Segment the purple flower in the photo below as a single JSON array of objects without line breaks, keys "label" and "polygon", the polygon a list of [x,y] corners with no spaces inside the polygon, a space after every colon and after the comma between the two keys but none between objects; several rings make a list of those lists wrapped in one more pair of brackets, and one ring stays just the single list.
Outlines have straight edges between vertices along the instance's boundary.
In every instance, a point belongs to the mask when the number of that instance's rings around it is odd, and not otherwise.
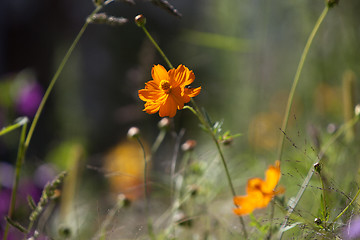
[{"label": "purple flower", "polygon": [[360,239],[360,218],[359,216],[354,219],[355,220],[350,220],[346,226],[343,230],[343,235],[344,239],[351,240],[356,239]]},{"label": "purple flower", "polygon": [[30,81],[32,82],[28,82],[19,90],[17,99],[16,100],[16,107],[18,112],[22,115],[28,116],[29,117],[33,117],[35,114],[40,103],[42,99],[43,94],[43,90],[41,86],[36,82],[34,81]]}]

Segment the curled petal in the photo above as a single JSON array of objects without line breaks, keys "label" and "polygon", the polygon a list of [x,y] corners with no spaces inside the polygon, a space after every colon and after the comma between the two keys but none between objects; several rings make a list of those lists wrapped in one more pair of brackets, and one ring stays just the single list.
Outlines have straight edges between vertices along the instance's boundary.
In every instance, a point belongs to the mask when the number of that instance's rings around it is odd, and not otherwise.
[{"label": "curled petal", "polygon": [[199,88],[186,88],[184,89],[184,93],[190,97],[194,97],[198,95],[200,93],[201,89],[201,87],[197,87]]}]

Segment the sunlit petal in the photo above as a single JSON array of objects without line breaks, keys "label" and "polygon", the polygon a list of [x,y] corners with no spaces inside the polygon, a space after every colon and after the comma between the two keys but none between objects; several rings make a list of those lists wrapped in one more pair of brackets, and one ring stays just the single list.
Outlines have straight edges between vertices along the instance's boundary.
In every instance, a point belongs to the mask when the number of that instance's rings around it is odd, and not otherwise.
[{"label": "sunlit petal", "polygon": [[159,65],[155,65],[152,69],[152,77],[154,82],[158,85],[160,84],[161,80],[169,80],[169,76],[167,71],[166,70],[162,65],[158,64]]}]

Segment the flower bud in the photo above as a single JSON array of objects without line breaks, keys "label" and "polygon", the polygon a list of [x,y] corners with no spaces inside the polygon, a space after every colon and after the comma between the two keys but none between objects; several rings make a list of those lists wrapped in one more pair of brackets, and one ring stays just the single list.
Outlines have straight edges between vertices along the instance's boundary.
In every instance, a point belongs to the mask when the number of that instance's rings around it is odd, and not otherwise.
[{"label": "flower bud", "polygon": [[330,8],[336,5],[337,3],[338,5],[339,0],[326,0],[326,2],[329,8]]},{"label": "flower bud", "polygon": [[355,116],[360,117],[360,104],[357,104],[355,107],[354,113],[355,111]]},{"label": "flower bud", "polygon": [[97,7],[98,6],[102,6],[104,4],[105,0],[93,0],[94,5]]},{"label": "flower bud", "polygon": [[135,17],[135,22],[138,27],[144,27],[146,23],[146,19],[144,15],[140,14]]},{"label": "flower bud", "polygon": [[169,118],[162,118],[158,123],[158,125],[159,129],[164,130],[168,130],[170,126],[170,122],[171,123]]},{"label": "flower bud", "polygon": [[121,203],[122,206],[125,207],[129,207],[131,204],[131,200],[123,194],[119,194],[117,197],[118,202]]},{"label": "flower bud", "polygon": [[181,149],[184,151],[190,151],[192,150],[196,147],[197,143],[195,140],[187,140],[183,145],[182,143]]},{"label": "flower bud", "polygon": [[321,171],[321,164],[318,162],[313,165],[316,172],[318,172],[320,175]]},{"label": "flower bud", "polygon": [[132,127],[127,131],[129,132],[127,134],[128,138],[133,139],[135,139],[139,137],[140,135],[140,129],[136,127]]},{"label": "flower bud", "polygon": [[319,218],[315,218],[314,221],[315,224],[320,225],[322,222],[323,221]]}]

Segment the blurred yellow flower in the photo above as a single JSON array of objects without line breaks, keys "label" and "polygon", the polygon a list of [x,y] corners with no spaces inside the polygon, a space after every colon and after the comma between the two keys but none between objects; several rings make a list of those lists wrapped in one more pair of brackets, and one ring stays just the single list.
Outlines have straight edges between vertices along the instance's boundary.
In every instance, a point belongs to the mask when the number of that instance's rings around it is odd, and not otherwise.
[{"label": "blurred yellow flower", "polygon": [[246,192],[248,194],[244,196],[238,196],[234,197],[234,204],[239,207],[233,210],[235,214],[240,215],[240,216],[249,214],[258,208],[264,208],[268,205],[271,200],[275,195],[283,193],[285,191],[284,188],[280,188],[276,191],[274,190],[279,181],[281,175],[280,168],[280,162],[278,159],[275,163],[275,166],[270,166],[266,172],[266,176],[265,180],[258,178],[253,178],[248,180]]},{"label": "blurred yellow flower", "polygon": [[104,160],[104,167],[107,173],[107,177],[109,178],[110,187],[111,191],[117,194],[123,193],[125,196],[131,200],[134,200],[142,196],[144,192],[144,164],[143,153],[139,145],[134,141],[123,141],[116,146],[107,153]]},{"label": "blurred yellow flower", "polygon": [[197,96],[201,92],[201,87],[193,88],[187,87],[193,82],[195,78],[194,72],[183,65],[179,65],[176,69],[171,69],[167,72],[163,66],[159,65],[155,65],[152,69],[152,76],[153,80],[147,82],[145,88],[138,91],[139,98],[146,102],[144,110],[149,114],[153,114],[159,111],[160,117],[173,117],[176,115],[176,111],[183,109],[185,103],[189,102],[191,97]]}]

